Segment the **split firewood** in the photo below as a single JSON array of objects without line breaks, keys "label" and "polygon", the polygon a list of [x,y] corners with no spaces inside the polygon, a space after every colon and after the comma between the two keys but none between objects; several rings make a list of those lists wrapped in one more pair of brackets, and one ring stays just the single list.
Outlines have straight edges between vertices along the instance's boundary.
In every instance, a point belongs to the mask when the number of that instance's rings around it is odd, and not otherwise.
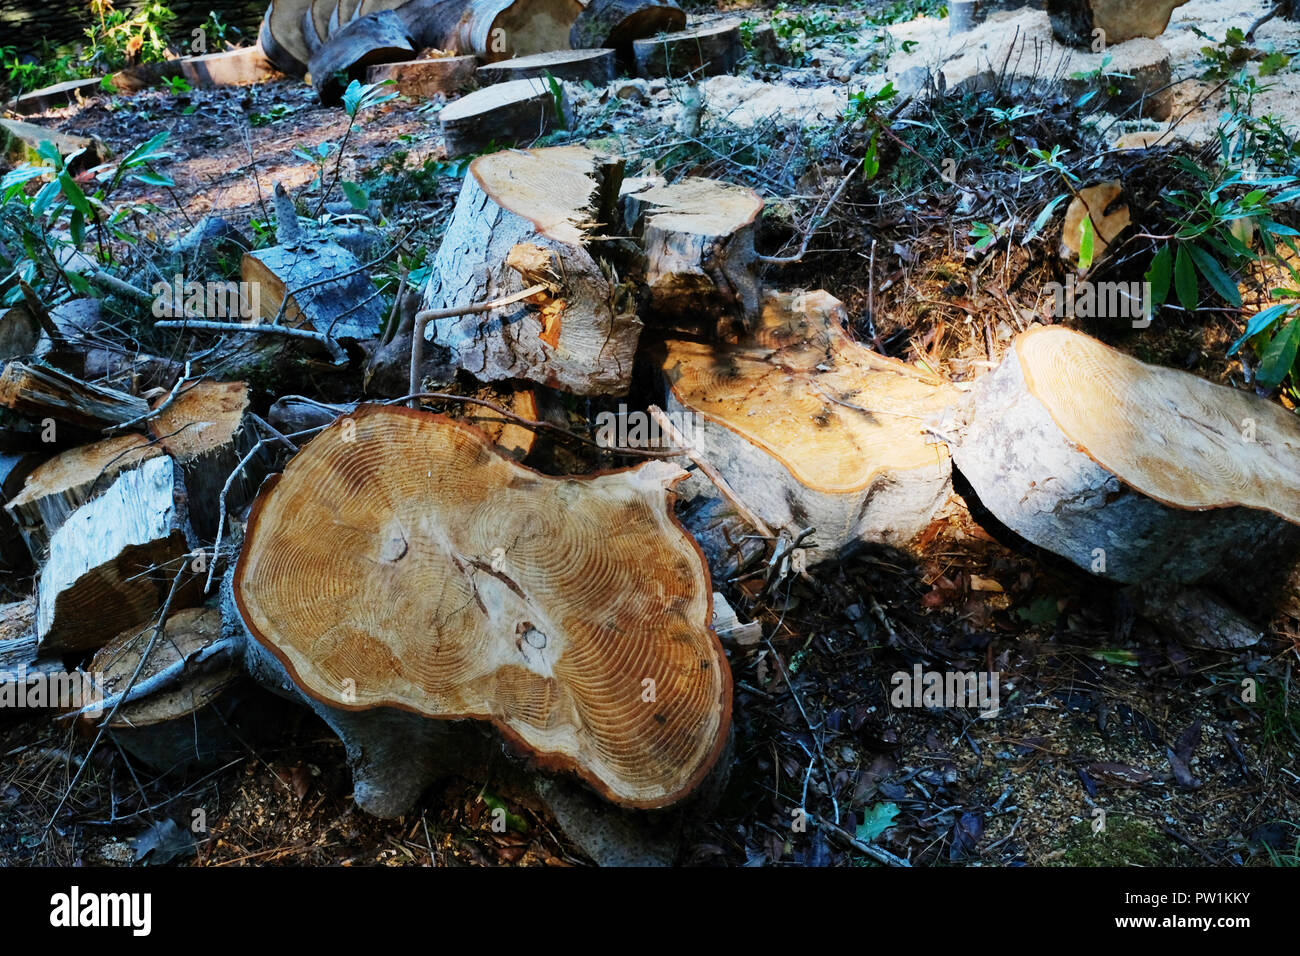
[{"label": "split firewood", "polygon": [[468,0],[451,45],[457,52],[474,54],[489,62],[549,51],[569,49],[569,31],[584,6],[577,0]]},{"label": "split firewood", "polygon": [[614,51],[609,49],[582,49],[553,51],[501,60],[479,66],[475,75],[483,86],[520,79],[543,78],[549,75],[557,79],[578,82],[589,82],[595,86],[604,86],[614,79],[616,68]]},{"label": "split firewood", "polygon": [[1098,38],[1108,47],[1138,37],[1156,38],[1160,36],[1168,26],[1173,11],[1190,0],[1144,0],[1138,3],[1131,0],[1046,0],[1054,35],[1063,43],[1085,49],[1090,48]]},{"label": "split firewood", "polygon": [[193,88],[209,88],[252,85],[276,79],[277,72],[259,46],[245,47],[181,59],[179,64],[182,75]]},{"label": "split firewood", "polygon": [[[366,405],[319,433],[258,496],[226,601],[231,622],[249,632],[244,655],[254,675],[295,689],[341,733],[353,762],[355,799],[368,812],[389,816],[406,811],[429,780],[430,768],[413,759],[430,723],[467,717],[490,722],[515,746],[548,770],[574,772],[608,800],[628,807],[662,807],[686,798],[712,769],[728,736],[731,699],[729,665],[709,625],[711,586],[700,552],[672,517],[670,489],[685,473],[664,461],[582,478],[544,476],[497,453],[479,431],[422,411]],[[414,722],[395,717],[400,709],[430,719]]]},{"label": "split firewood", "polygon": [[80,428],[97,431],[108,426],[120,425],[139,419],[148,412],[148,405],[144,400],[116,390],[84,382],[51,367],[30,365],[12,360],[0,375],[0,403],[21,415],[39,422],[47,418]]},{"label": "split firewood", "polygon": [[[250,418],[248,387],[242,382],[199,382],[182,389],[148,424],[151,434],[181,467],[189,497],[190,522],[199,539],[210,541],[216,539],[221,494],[229,477],[259,441]],[[265,473],[265,464],[254,461],[244,465],[226,495],[226,513],[234,513],[251,501]]]},{"label": "split firewood", "polygon": [[34,559],[40,562],[47,560],[50,538],[78,508],[109,489],[119,474],[163,453],[163,449],[137,433],[117,436],[68,450],[33,469],[18,493],[9,499],[4,509],[15,521]]},{"label": "split firewood", "polygon": [[577,146],[522,151],[506,151],[484,155],[471,162],[459,198],[433,263],[423,302],[425,311],[448,311],[498,299],[541,284],[542,292],[497,313],[457,315],[427,321],[425,338],[450,351],[452,364],[484,382],[520,378],[579,394],[622,394],[628,390],[641,324],[630,303],[625,302],[618,282],[601,262],[600,234],[613,221],[623,163]]},{"label": "split firewood", "polygon": [[562,87],[558,101],[547,81],[533,78],[498,83],[468,94],[443,108],[439,114],[447,155],[454,158],[482,151],[490,144],[505,145],[531,142],[558,126],[565,129],[569,124],[569,104]]},{"label": "split firewood", "polygon": [[620,59],[630,64],[633,59],[633,41],[679,31],[686,27],[686,14],[671,0],[590,0],[578,15],[569,33],[569,44],[573,49],[606,48],[614,50]]},{"label": "split firewood", "polygon": [[190,566],[197,543],[186,521],[187,498],[180,470],[168,456],[155,456],[118,473],[106,489],[75,510],[49,538],[48,557],[41,570],[38,586],[37,630],[43,654],[96,649],[122,631],[145,624],[159,611],[176,582],[176,598],[182,607],[197,602],[200,581]]},{"label": "split firewood", "polygon": [[407,35],[405,26],[395,12],[387,10],[365,16],[349,24],[335,36],[329,38],[309,59],[309,71],[320,101],[326,104],[338,104],[349,80],[365,80],[367,67],[379,63],[410,60],[416,51]]},{"label": "split firewood", "polygon": [[[46,692],[52,682],[68,680],[62,660],[54,655],[41,656],[34,627],[36,603],[33,598],[0,605],[0,713],[16,706],[28,708],[57,709],[59,702],[51,698]],[[40,696],[35,691],[41,687]]]},{"label": "split firewood", "polygon": [[116,387],[133,394],[144,393],[155,388],[169,390],[185,371],[183,365],[176,361],[158,356],[141,353],[130,353],[117,348],[91,348],[85,352],[83,369],[86,378]]},{"label": "split firewood", "polygon": [[764,200],[753,190],[713,180],[688,177],[670,185],[656,179],[641,179],[622,190],[623,219],[630,234],[639,237],[645,253],[645,283],[649,291],[651,308],[671,319],[735,313],[748,319],[758,315],[761,288],[755,272],[754,236]]},{"label": "split firewood", "polygon": [[227,692],[241,679],[234,644],[223,636],[221,611],[210,608],[186,608],[169,616],[160,631],[153,625],[129,629],[115,636],[95,653],[86,670],[95,683],[96,699],[88,710],[83,704],[78,722],[81,733],[93,737],[101,727],[129,753],[163,773],[207,764],[242,753],[225,720],[230,700]]},{"label": "split firewood", "polygon": [[848,339],[844,306],[825,292],[767,294],[756,332],[740,344],[713,346],[683,341],[668,341],[662,367],[669,383],[668,415],[724,477],[738,498],[768,526],[793,538],[812,527],[817,548],[807,555],[807,562],[831,558],[861,542],[878,542],[906,550],[927,529],[951,492],[951,466],[946,448],[927,434],[957,399],[957,390],[937,377],[869,350]]},{"label": "split firewood", "polygon": [[408,97],[429,99],[437,94],[450,95],[458,93],[472,86],[478,62],[475,56],[447,56],[372,65],[367,69],[367,82],[371,84],[392,80],[396,91]]},{"label": "split firewood", "polygon": [[1291,536],[1290,523],[1300,523],[1300,421],[1280,406],[1250,394],[1208,382],[1186,372],[1145,364],[1082,334],[1058,327],[1035,328],[1017,337],[997,368],[974,387],[953,457],[983,504],[1001,521],[1024,538],[1100,576],[1127,583],[1155,579],[1187,584],[1221,573]]},{"label": "split firewood", "polygon": [[665,77],[677,79],[689,77],[695,79],[734,72],[745,55],[738,24],[730,23],[704,26],[633,41],[633,51],[638,75],[647,78]]}]

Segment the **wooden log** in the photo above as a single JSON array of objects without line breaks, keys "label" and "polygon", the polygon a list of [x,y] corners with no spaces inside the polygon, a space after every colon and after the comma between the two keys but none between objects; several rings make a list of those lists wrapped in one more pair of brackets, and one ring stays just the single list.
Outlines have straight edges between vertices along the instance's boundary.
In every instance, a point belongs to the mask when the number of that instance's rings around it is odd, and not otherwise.
[{"label": "wooden log", "polygon": [[119,474],[163,453],[162,449],[138,434],[126,434],[65,451],[32,470],[20,492],[10,499],[4,509],[15,521],[34,559],[41,563],[47,559],[50,538],[78,508],[108,489]]},{"label": "wooden log", "polygon": [[753,190],[713,180],[689,177],[670,185],[656,179],[642,179],[624,189],[622,199],[624,222],[630,234],[639,237],[645,252],[645,283],[649,291],[651,308],[663,316],[674,319],[690,316],[697,318],[733,313],[749,319],[758,315],[761,288],[755,269],[754,235],[764,200]]},{"label": "wooden log", "polygon": [[469,0],[451,45],[458,52],[473,53],[490,62],[511,57],[569,48],[569,33],[583,6],[578,0]]},{"label": "wooden log", "polygon": [[[209,541],[217,539],[221,495],[227,481],[240,463],[254,448],[258,440],[250,415],[248,387],[242,382],[199,382],[184,389],[149,422],[150,433],[178,464],[183,472],[188,493],[191,525],[200,539]],[[226,495],[226,514],[235,514],[252,500],[266,471],[266,462],[253,459],[239,472]]]},{"label": "wooden log", "polygon": [[448,56],[372,65],[367,68],[367,82],[373,85],[391,79],[397,92],[412,98],[431,98],[438,94],[450,96],[472,87],[478,62],[475,56]]},{"label": "wooden log", "polygon": [[1042,0],[949,0],[949,35],[954,36],[974,29],[985,21],[989,15],[1028,7],[1042,9]]},{"label": "wooden log", "polygon": [[331,16],[335,13],[337,0],[312,0],[307,14],[311,28],[311,36],[318,40],[317,49],[327,41],[335,33],[340,29],[335,15],[334,22],[335,30],[331,31]]},{"label": "wooden log", "polygon": [[380,6],[393,5],[397,14],[401,19],[413,46],[418,50],[435,50],[445,54],[473,55],[473,51],[461,45],[458,32],[466,12],[466,0],[408,0],[402,3],[397,0],[366,0],[359,9],[366,13],[374,12]]},{"label": "wooden log", "polygon": [[1187,584],[1225,572],[1291,535],[1289,523],[1300,523],[1300,425],[1289,411],[1254,395],[1210,383],[1184,372],[1148,365],[1081,334],[1058,327],[1035,328],[1018,336],[998,367],[972,389],[953,457],[983,504],[1008,527],[1026,539],[1102,577],[1128,583],[1154,579]]},{"label": "wooden log", "polygon": [[0,131],[3,135],[3,154],[22,162],[45,163],[37,151],[42,142],[51,142],[62,157],[73,157],[67,167],[77,173],[106,161],[112,154],[97,138],[81,136],[56,131],[28,122],[0,118]]},{"label": "wooden log", "polygon": [[[0,453],[0,498],[7,503],[21,495],[24,483],[32,473],[46,461],[47,455],[16,443],[11,447],[5,447]],[[7,510],[0,515],[0,571],[12,574],[27,574],[34,570],[33,556],[17,522],[11,512]]]},{"label": "wooden log", "polygon": [[34,598],[0,605],[0,714],[22,714],[33,709],[56,709],[59,703],[43,692],[37,696],[32,685],[49,684],[56,681],[69,679],[62,660],[54,655],[41,655],[34,626],[36,606]]},{"label": "wooden log", "polygon": [[339,102],[349,80],[365,80],[367,66],[379,63],[410,60],[416,51],[407,36],[405,26],[395,12],[389,10],[365,16],[349,24],[335,36],[329,38],[309,60],[309,69],[314,87],[322,103],[333,104]]},{"label": "wooden log", "polygon": [[301,239],[292,243],[244,253],[241,264],[241,277],[245,282],[258,283],[260,316],[267,321],[274,320],[287,295],[289,302],[285,307],[282,324],[326,334],[336,340],[347,339],[362,340],[376,335],[383,318],[382,302],[362,264],[352,253],[327,240]]},{"label": "wooden log", "polygon": [[281,72],[289,76],[301,78],[307,73],[307,65],[310,55],[302,35],[301,20],[304,11],[310,4],[310,0],[272,0],[260,27],[259,36],[259,45],[272,65]]},{"label": "wooden log", "polygon": [[136,93],[160,85],[163,81],[181,76],[180,58],[175,58],[129,66],[111,74],[108,79],[111,85],[121,93]]},{"label": "wooden log", "polygon": [[567,97],[562,91],[558,105],[548,82],[538,79],[525,79],[496,84],[469,94],[444,107],[439,115],[448,157],[459,157],[479,152],[492,144],[499,146],[531,142],[558,126],[565,129],[569,124],[569,109]]},{"label": "wooden log", "polygon": [[106,490],[75,510],[50,538],[48,559],[42,567],[38,587],[37,631],[43,653],[63,653],[96,649],[127,628],[144,626],[162,606],[178,573],[183,576],[173,606],[186,607],[198,601],[201,582],[190,567],[197,541],[188,527],[183,479],[170,457],[157,456],[119,473]]},{"label": "wooden log", "polygon": [[0,313],[0,361],[7,361],[28,356],[35,350],[41,334],[41,328],[37,319],[25,304],[20,303]]},{"label": "wooden log", "polygon": [[662,34],[678,32],[686,28],[686,15],[676,4],[665,0],[590,0],[576,18],[570,31],[569,42],[572,49],[609,48],[615,51],[619,59],[630,65],[633,61],[633,41]]},{"label": "wooden log", "polygon": [[559,80],[591,83],[596,86],[602,86],[614,80],[616,67],[614,50],[609,49],[582,49],[553,51],[501,60],[479,66],[476,76],[483,86],[520,79],[554,77]]},{"label": "wooden log", "polygon": [[638,75],[647,78],[663,77],[696,79],[733,72],[745,54],[738,24],[730,23],[700,27],[633,41],[634,58]]},{"label": "wooden log", "polygon": [[101,92],[101,79],[97,77],[70,80],[20,95],[9,102],[6,108],[20,115],[32,115],[63,107],[78,102],[79,98],[93,96]]},{"label": "wooden log", "polygon": [[[955,403],[958,392],[943,380],[899,361],[879,355],[848,339],[844,306],[823,291],[804,293],[768,293],[755,332],[738,344],[714,346],[684,341],[667,342],[661,365],[669,385],[667,404],[670,419],[704,459],[714,466],[743,504],[774,531],[796,538],[804,529],[815,528],[816,549],[808,553],[808,563],[829,559],[866,541],[907,550],[925,533],[951,493],[951,466],[947,450],[927,433]],[[700,516],[710,522],[716,515],[707,509]]]},{"label": "wooden log", "polygon": [[181,75],[195,88],[210,88],[253,85],[275,79],[278,73],[260,46],[245,47],[199,56],[183,58],[180,62]]},{"label": "wooden log", "polygon": [[1131,0],[1046,0],[1054,35],[1063,43],[1083,49],[1091,48],[1095,40],[1100,39],[1109,47],[1137,37],[1155,38],[1161,35],[1167,27],[1174,9],[1185,4],[1189,0],[1144,0],[1138,3]]},{"label": "wooden log", "polygon": [[148,412],[148,405],[144,400],[116,390],[84,382],[50,367],[28,365],[19,361],[10,361],[0,376],[0,404],[26,417],[39,421],[49,418],[81,428],[96,431],[112,425],[120,425],[140,418]]},{"label": "wooden log", "polygon": [[530,288],[542,278],[552,289],[489,315],[471,314],[434,319],[428,323],[425,338],[450,351],[450,362],[484,382],[520,378],[579,394],[621,394],[628,389],[641,323],[629,305],[620,304],[617,285],[598,259],[600,230],[613,222],[622,161],[603,157],[581,146],[493,153],[473,160],[433,264],[423,303],[425,310],[445,310],[493,300]]}]

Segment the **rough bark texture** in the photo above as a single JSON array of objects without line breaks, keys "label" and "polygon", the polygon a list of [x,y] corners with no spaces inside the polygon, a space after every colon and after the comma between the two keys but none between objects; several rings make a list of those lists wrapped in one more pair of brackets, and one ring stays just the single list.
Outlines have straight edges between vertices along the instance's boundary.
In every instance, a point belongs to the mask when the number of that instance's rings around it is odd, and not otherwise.
[{"label": "rough bark texture", "polygon": [[685,30],[651,38],[635,40],[633,46],[637,74],[643,77],[698,78],[733,72],[745,54],[737,24],[723,24]]},{"label": "rough bark texture", "polygon": [[1166,29],[1174,9],[1185,4],[1188,0],[1070,0],[1047,0],[1047,7],[1055,36],[1064,43],[1082,48],[1090,48],[1094,40],[1094,30],[1103,30],[1106,45],[1116,44],[1138,37],[1159,37]]},{"label": "rough bark texture", "polygon": [[431,98],[437,94],[448,95],[458,93],[471,85],[477,68],[477,58],[472,56],[454,56],[450,57],[403,61],[370,66],[367,70],[367,83],[374,84],[393,79],[395,90],[409,97]]},{"label": "rough bark texture", "polygon": [[[506,263],[513,249],[524,244],[544,251],[552,262],[547,272],[558,285],[536,305],[523,301],[490,313],[434,320],[428,324],[425,337],[450,351],[452,363],[483,381],[522,378],[579,394],[622,394],[628,389],[641,323],[630,307],[620,305],[617,287],[595,257],[598,253],[589,230],[611,222],[623,161],[603,160],[581,147],[492,154],[473,161],[434,263],[424,297],[425,309],[441,309],[494,300],[529,287],[534,284]],[[552,212],[561,217],[558,222],[541,220]]]},{"label": "rough bark texture", "polygon": [[322,103],[333,104],[338,103],[349,80],[364,80],[367,67],[377,63],[394,62],[411,59],[416,51],[407,36],[406,27],[396,13],[390,10],[364,16],[349,24],[328,40],[310,57],[309,68],[313,85]]},{"label": "rough bark texture", "polygon": [[186,525],[184,482],[171,459],[162,455],[120,474],[106,491],[76,510],[50,538],[48,559],[41,571],[38,589],[37,631],[43,652],[66,652],[97,648],[122,631],[147,623],[162,605],[178,571],[183,568],[187,583],[181,587],[179,606],[187,606],[197,595],[197,580],[189,574],[189,555],[197,543]]},{"label": "rough bark texture", "polygon": [[267,10],[259,36],[259,44],[263,49],[272,65],[287,75],[301,77],[306,74],[311,52],[303,35],[303,17],[310,12],[310,0],[273,0]]},{"label": "rough bark texture", "polygon": [[542,78],[549,74],[557,79],[581,82],[586,81],[601,87],[614,79],[616,63],[613,49],[584,49],[554,51],[502,60],[479,67],[476,74],[481,84],[487,85],[521,79]]},{"label": "rough bark texture", "polygon": [[16,361],[9,363],[0,377],[0,404],[24,416],[40,421],[47,417],[81,428],[95,430],[136,420],[147,413],[148,405],[144,400],[119,391],[84,382],[50,367],[29,365]]},{"label": "rough bark texture", "polygon": [[290,304],[285,308],[282,324],[308,328],[336,339],[365,339],[376,335],[384,317],[381,300],[362,265],[353,254],[334,243],[321,240],[304,240],[246,253],[242,260],[241,277],[244,281],[260,283],[260,315],[268,321],[274,318],[286,293],[290,293]]},{"label": "rough bark texture", "polygon": [[981,501],[999,520],[1026,539],[1103,577],[1127,583],[1157,578],[1180,583],[1195,582],[1230,565],[1238,548],[1259,549],[1288,536],[1288,523],[1273,514],[1236,506],[1197,511],[1167,506],[1130,488],[1066,437],[1042,403],[1029,392],[1014,344],[997,368],[977,382],[965,413],[967,421],[954,452],[954,461]]},{"label": "rough bark texture", "polygon": [[440,112],[439,117],[448,157],[459,157],[479,152],[494,142],[497,146],[531,142],[558,126],[567,128],[569,111],[567,99],[562,90],[558,105],[548,82],[541,79],[522,79],[496,84],[467,95],[447,106]]},{"label": "rough bark texture", "polygon": [[686,15],[677,5],[666,0],[590,0],[575,20],[569,35],[569,42],[574,49],[593,48],[609,48],[615,50],[620,59],[629,64],[633,61],[633,41],[679,31],[686,27]]}]

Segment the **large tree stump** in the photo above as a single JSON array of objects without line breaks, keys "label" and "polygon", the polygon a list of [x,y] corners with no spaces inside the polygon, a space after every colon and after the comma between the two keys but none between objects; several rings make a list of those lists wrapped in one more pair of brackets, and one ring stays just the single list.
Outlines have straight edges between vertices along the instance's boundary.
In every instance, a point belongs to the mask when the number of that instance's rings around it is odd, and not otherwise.
[{"label": "large tree stump", "polygon": [[569,34],[569,44],[573,49],[594,48],[612,48],[620,59],[630,64],[633,58],[633,42],[637,40],[680,31],[686,27],[686,14],[671,0],[590,0],[575,20]]},{"label": "large tree stump", "polygon": [[458,52],[473,53],[490,62],[506,58],[569,48],[569,31],[583,7],[579,0],[469,0],[454,36],[454,47]]},{"label": "large tree stump", "polygon": [[829,559],[862,542],[876,542],[904,549],[925,532],[951,492],[951,468],[947,449],[927,433],[956,402],[957,391],[938,377],[866,349],[847,338],[843,305],[825,292],[768,294],[756,332],[740,344],[716,346],[684,341],[668,341],[662,367],[669,384],[668,409],[673,422],[700,455],[717,469],[742,503],[773,530],[795,537],[806,528],[816,528],[810,561]]},{"label": "large tree stump", "polygon": [[371,84],[392,80],[397,91],[407,97],[431,98],[437,94],[449,95],[458,93],[472,85],[478,63],[477,58],[472,56],[450,56],[444,57],[402,61],[370,66],[367,71],[367,82]]},{"label": "large tree stump", "polygon": [[180,62],[181,75],[195,88],[208,88],[253,85],[274,79],[277,72],[266,56],[260,46],[238,48],[200,56],[183,58]]},{"label": "large tree stump", "polygon": [[289,76],[301,77],[306,74],[311,53],[303,36],[302,26],[304,14],[310,13],[311,0],[273,0],[262,22],[259,37],[259,44],[270,62],[275,68]]},{"label": "large tree stump", "polygon": [[571,147],[492,153],[472,161],[424,293],[424,309],[443,310],[498,299],[544,283],[548,290],[493,312],[436,319],[427,325],[426,338],[450,350],[452,364],[487,382],[518,377],[580,394],[622,394],[628,389],[641,324],[630,305],[623,302],[615,280],[598,258],[600,234],[614,219],[622,161],[604,158],[583,147]]},{"label": "large tree stump", "polygon": [[482,151],[492,143],[499,146],[531,142],[558,126],[567,128],[569,121],[568,99],[561,88],[559,102],[547,81],[533,78],[499,83],[469,94],[443,108],[439,115],[448,157],[459,157]]},{"label": "large tree stump", "polygon": [[336,340],[347,339],[362,340],[376,335],[384,316],[381,299],[362,263],[350,252],[327,239],[301,239],[290,243],[244,253],[241,265],[241,277],[245,282],[258,283],[260,317],[268,322],[275,319],[285,298],[289,299],[280,324],[315,331]]},{"label": "large tree stump", "polygon": [[1054,35],[1065,44],[1081,48],[1091,48],[1095,40],[1100,39],[1107,47],[1138,37],[1154,38],[1161,35],[1168,26],[1173,10],[1189,0],[1069,0],[1046,0]]},{"label": "large tree stump", "polygon": [[625,225],[631,234],[640,238],[645,254],[645,280],[652,308],[668,317],[701,316],[731,312],[750,319],[758,314],[761,290],[755,271],[754,234],[764,201],[754,190],[708,179],[689,177],[667,186],[662,180],[640,180],[624,192],[622,200]]},{"label": "large tree stump", "polygon": [[1204,381],[1185,372],[1148,365],[1080,334],[1056,326],[1021,333],[996,369],[976,383],[953,457],[980,500],[998,519],[1027,540],[1103,577],[1130,584],[1150,578],[1188,584],[1220,573],[1290,535],[1289,523],[1300,523],[1300,423],[1281,407],[1252,395]]},{"label": "large tree stump", "polygon": [[698,78],[732,73],[745,55],[738,24],[731,23],[705,26],[633,41],[633,48],[637,72],[641,77]]},{"label": "large tree stump", "polygon": [[549,75],[561,80],[591,83],[596,86],[602,86],[614,80],[616,66],[614,52],[608,49],[583,49],[554,51],[501,60],[480,66],[476,74],[481,84],[486,85],[520,79],[543,78]]},{"label": "large tree stump", "polygon": [[186,521],[186,494],[180,473],[171,458],[158,455],[118,474],[109,487],[72,513],[49,539],[49,557],[41,569],[38,590],[37,630],[43,653],[93,650],[127,628],[138,627],[150,620],[163,604],[177,574],[183,575],[176,606],[185,607],[198,598],[198,581],[191,572],[192,552],[197,543]]}]

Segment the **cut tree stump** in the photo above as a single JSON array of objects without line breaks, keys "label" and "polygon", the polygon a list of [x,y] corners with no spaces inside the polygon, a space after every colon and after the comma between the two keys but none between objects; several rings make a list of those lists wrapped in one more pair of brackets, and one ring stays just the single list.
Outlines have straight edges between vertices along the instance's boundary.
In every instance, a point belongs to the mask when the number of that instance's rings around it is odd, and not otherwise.
[{"label": "cut tree stump", "polygon": [[598,256],[600,231],[613,221],[623,162],[576,145],[525,151],[505,151],[481,156],[472,162],[434,262],[422,303],[425,310],[443,310],[491,301],[546,283],[549,289],[493,312],[434,319],[428,323],[424,337],[450,351],[450,363],[484,382],[520,378],[579,394],[625,394],[642,324]]},{"label": "cut tree stump", "polygon": [[395,12],[387,10],[365,16],[349,24],[324,43],[309,61],[309,71],[320,101],[328,105],[338,104],[349,80],[365,80],[367,67],[380,63],[411,60],[416,51],[407,36],[406,27]]},{"label": "cut tree stump", "polygon": [[311,0],[273,0],[263,19],[259,35],[259,44],[272,65],[286,75],[301,78],[306,74],[311,53],[303,36],[302,24],[304,15],[310,11]]},{"label": "cut tree stump", "polygon": [[1073,0],[1046,0],[1054,35],[1063,43],[1080,48],[1091,48],[1098,30],[1104,31],[1100,37],[1108,47],[1138,37],[1154,38],[1161,35],[1168,26],[1173,10],[1190,0]]},{"label": "cut tree stump", "polygon": [[[201,540],[210,541],[217,539],[221,495],[227,480],[258,441],[250,416],[248,387],[242,382],[200,382],[186,388],[149,423],[150,433],[181,467],[189,495],[190,521],[195,532]],[[234,479],[226,496],[226,514],[234,515],[251,501],[265,473],[265,463],[254,458]]]},{"label": "cut tree stump", "polygon": [[660,180],[642,179],[623,190],[622,203],[625,226],[631,234],[640,238],[645,254],[645,284],[649,290],[652,309],[676,320],[685,316],[701,317],[736,312],[749,319],[758,315],[761,291],[755,271],[754,234],[764,200],[753,190],[713,180],[689,177],[669,185]]},{"label": "cut tree stump", "polygon": [[195,57],[182,58],[180,62],[181,75],[195,88],[209,88],[251,85],[276,79],[278,72],[268,59],[260,46],[239,48]]},{"label": "cut tree stump", "polygon": [[1279,406],[1247,393],[1211,383],[1182,371],[1148,365],[1079,333],[1057,327],[1031,329],[1016,338],[999,366],[974,385],[954,454],[955,464],[993,515],[1025,539],[1100,576],[1129,584],[1150,579],[1189,584],[1248,562],[1250,555],[1291,537],[1290,524],[1300,523],[1300,421]]},{"label": "cut tree stump", "polygon": [[743,504],[774,531],[796,538],[805,529],[816,528],[809,562],[831,558],[862,542],[880,543],[905,550],[925,532],[951,493],[951,465],[947,449],[927,434],[956,402],[958,391],[941,379],[867,349],[848,338],[844,305],[823,291],[767,294],[755,333],[741,344],[713,346],[687,341],[667,342],[662,367],[669,384],[667,403],[670,419],[703,458],[716,468]]},{"label": "cut tree stump", "polygon": [[6,108],[20,115],[32,115],[76,103],[81,96],[92,96],[101,92],[101,79],[97,77],[70,80],[20,95],[9,102]]},{"label": "cut tree stump", "polygon": [[33,469],[20,492],[9,501],[5,508],[15,521],[34,559],[39,562],[47,560],[50,538],[78,508],[109,489],[119,474],[163,453],[162,449],[139,434],[125,434],[66,451]]},{"label": "cut tree stump", "polygon": [[[477,430],[429,413],[386,406],[363,406],[314,438],[258,496],[230,586],[236,618],[248,632],[246,658],[272,654],[295,690],[331,711],[350,754],[366,752],[374,731],[354,732],[356,712],[370,710],[398,721],[421,714],[431,723],[469,718],[489,722],[544,769],[574,772],[612,803],[652,809],[681,801],[706,778],[724,747],[730,728],[731,681],[725,654],[709,626],[712,587],[699,549],[673,518],[671,487],[685,472],[662,461],[581,478],[544,476],[505,458]],[[362,809],[390,814],[418,794],[424,771],[390,761],[353,780]]]},{"label": "cut tree stump", "polygon": [[119,473],[106,490],[73,512],[49,538],[49,558],[42,567],[38,585],[37,631],[43,653],[64,653],[98,648],[118,633],[149,622],[163,604],[178,573],[183,577],[173,606],[183,607],[197,602],[200,583],[191,570],[192,552],[197,543],[186,521],[186,496],[181,474],[170,457],[157,456]]},{"label": "cut tree stump", "polygon": [[614,51],[609,49],[583,49],[554,51],[501,60],[479,66],[476,76],[483,86],[522,79],[543,78],[549,74],[557,79],[578,82],[589,82],[595,86],[603,86],[614,80],[616,68]]},{"label": "cut tree stump", "polygon": [[79,718],[81,732],[92,738],[117,701],[125,696],[112,720],[102,726],[130,754],[163,773],[208,765],[246,752],[227,727],[228,700],[221,699],[241,678],[233,641],[223,640],[221,611],[214,608],[185,608],[170,615],[155,641],[155,627],[131,628],[115,636],[96,652],[86,670],[97,680],[98,709]]},{"label": "cut tree stump", "polygon": [[569,109],[567,96],[561,87],[559,104],[548,83],[542,79],[522,79],[493,85],[469,94],[444,107],[438,114],[448,157],[454,158],[480,152],[491,144],[499,146],[530,142],[557,127],[566,128],[569,124]]},{"label": "cut tree stump", "polygon": [[41,325],[25,303],[20,303],[0,313],[0,362],[27,357],[33,353],[41,336]]},{"label": "cut tree stump", "polygon": [[583,6],[578,0],[469,0],[450,46],[460,53],[474,53],[488,62],[549,51],[562,50],[569,48],[569,33]]},{"label": "cut tree stump", "polygon": [[637,75],[648,78],[697,78],[732,73],[745,55],[738,23],[705,26],[633,41],[633,49]]},{"label": "cut tree stump", "polygon": [[0,375],[0,404],[39,423],[46,418],[96,432],[108,426],[124,424],[140,418],[149,411],[146,401],[120,391],[84,382],[50,367],[29,365],[18,361],[11,361]]},{"label": "cut tree stump", "polygon": [[446,57],[401,61],[370,66],[367,70],[367,82],[371,84],[392,80],[396,91],[409,97],[431,98],[437,94],[449,95],[458,93],[472,86],[478,62],[475,56],[450,56]]},{"label": "cut tree stump", "polygon": [[1026,8],[1043,9],[1043,0],[949,0],[949,35],[954,36],[974,29],[986,20],[990,14]]},{"label": "cut tree stump", "polygon": [[573,49],[602,48],[613,49],[620,60],[628,64],[633,62],[633,42],[661,34],[678,32],[686,28],[686,15],[677,5],[666,0],[590,0],[576,18],[569,34],[569,44]]},{"label": "cut tree stump", "polygon": [[1094,237],[1093,261],[1101,260],[1108,247],[1132,223],[1128,204],[1116,204],[1123,191],[1123,184],[1116,180],[1080,189],[1067,208],[1062,234],[1061,257],[1068,261],[1077,260],[1081,250],[1083,222],[1085,218],[1091,220]]},{"label": "cut tree stump", "polygon": [[258,283],[260,316],[267,321],[274,320],[287,294],[288,300],[281,325],[312,330],[338,340],[344,339],[363,340],[376,335],[384,318],[381,300],[366,271],[354,255],[335,243],[321,239],[300,239],[284,244],[245,253],[241,265],[241,277],[245,282]]},{"label": "cut tree stump", "polygon": [[73,157],[67,167],[75,174],[110,159],[111,154],[98,139],[55,131],[27,122],[0,118],[0,132],[5,133],[4,154],[20,161],[45,164],[45,160],[39,156],[38,149],[42,142],[51,142],[62,157]]}]

